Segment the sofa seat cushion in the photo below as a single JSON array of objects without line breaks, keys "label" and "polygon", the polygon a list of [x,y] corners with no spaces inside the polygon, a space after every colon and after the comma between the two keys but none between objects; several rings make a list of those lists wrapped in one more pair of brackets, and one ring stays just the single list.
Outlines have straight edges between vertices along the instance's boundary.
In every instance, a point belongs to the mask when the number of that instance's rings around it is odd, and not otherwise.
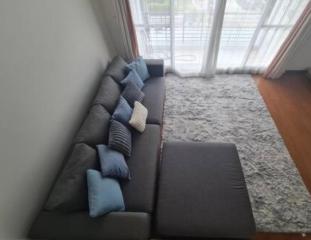
[{"label": "sofa seat cushion", "polygon": [[40,239],[87,239],[91,240],[100,239],[130,240],[145,239],[149,239],[150,225],[150,215],[146,213],[120,212],[114,212],[98,218],[91,218],[86,211],[67,214],[62,213],[42,211],[37,218],[34,223],[29,234],[29,238]]},{"label": "sofa seat cushion", "polygon": [[137,132],[133,132],[133,141],[132,156],[128,159],[127,163],[131,173],[131,180],[127,182],[122,182],[121,186],[122,188],[126,211],[143,212],[152,213],[154,206],[154,201],[156,185],[156,181],[159,157],[160,145],[160,127],[156,125],[147,124],[145,130],[142,134]]},{"label": "sofa seat cushion", "polygon": [[158,77],[156,78],[151,78],[146,81],[145,82],[144,88],[142,89],[145,95],[145,96],[142,103],[148,110],[148,114],[147,123],[154,124],[162,124],[163,118],[164,105],[165,95],[165,79],[162,77]]},{"label": "sofa seat cushion", "polygon": [[121,87],[112,77],[108,76],[104,76],[102,80],[99,88],[94,100],[93,101],[93,105],[98,104],[100,104],[106,108],[110,114],[112,114],[118,102],[119,98],[121,94]]},{"label": "sofa seat cushion", "polygon": [[94,147],[99,144],[107,144],[108,142],[109,128],[111,115],[110,114],[103,106],[99,105],[93,105],[88,115],[84,121],[74,140],[74,143],[77,143],[82,142]]}]

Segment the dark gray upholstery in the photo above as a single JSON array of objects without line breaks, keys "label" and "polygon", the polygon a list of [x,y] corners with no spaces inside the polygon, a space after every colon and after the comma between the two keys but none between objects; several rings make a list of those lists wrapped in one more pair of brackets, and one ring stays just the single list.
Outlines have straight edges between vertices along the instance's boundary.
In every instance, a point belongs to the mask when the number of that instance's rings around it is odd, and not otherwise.
[{"label": "dark gray upholstery", "polygon": [[106,108],[110,114],[112,114],[118,102],[121,93],[121,89],[120,85],[109,76],[104,76],[101,83],[97,93],[93,102],[93,104],[100,104]]},{"label": "dark gray upholstery", "polygon": [[88,209],[87,189],[86,180],[86,171],[89,169],[98,169],[99,167],[97,155],[96,150],[83,143],[79,143],[74,146],[71,154],[68,160],[56,182],[51,192],[45,207],[47,210],[72,211],[84,210]]},{"label": "dark gray upholstery", "polygon": [[123,193],[125,203],[126,211],[145,212],[152,213],[154,206],[154,201],[157,169],[160,146],[160,127],[157,125],[153,125],[147,124],[145,131],[141,134],[137,132],[133,133],[133,143],[132,154],[131,158],[127,160],[127,163],[132,177],[130,181],[124,182],[121,185]]},{"label": "dark gray upholstery", "polygon": [[[31,238],[52,239],[149,239],[151,218],[154,209],[156,193],[157,172],[159,163],[161,128],[160,124],[162,119],[164,96],[164,78],[153,78],[156,76],[163,76],[163,62],[156,61],[152,61],[152,64],[147,66],[151,74],[151,78],[145,82],[144,94],[150,95],[144,104],[148,109],[151,122],[158,124],[147,124],[145,131],[141,134],[136,131],[132,131],[132,156],[126,160],[132,177],[130,181],[121,180],[121,184],[126,210],[125,212],[115,212],[99,218],[91,218],[86,210],[86,200],[87,194],[82,194],[86,197],[77,197],[78,202],[82,201],[83,205],[84,211],[70,211],[75,205],[69,207],[70,213],[49,208],[52,211],[42,210],[32,226],[29,234]],[[111,115],[112,115],[118,102],[121,92],[120,82],[126,75],[126,63],[121,57],[116,57],[107,68],[99,89],[92,103],[92,106],[88,114],[76,136],[73,143],[84,143],[95,149],[96,144],[108,144],[108,139]],[[72,164],[68,169],[79,168],[78,162]],[[75,188],[66,187],[69,193]],[[85,156],[84,160],[88,160],[89,156]],[[68,177],[72,174],[68,172]],[[76,181],[73,177],[71,181]],[[63,181],[59,178],[57,181]]]},{"label": "dark gray upholstery", "polygon": [[159,183],[159,191],[156,218],[156,229],[159,234],[168,236],[195,237],[211,237],[248,238],[254,234],[255,230],[255,226],[246,186],[236,147],[232,144],[194,143],[165,143],[163,149],[163,155]]},{"label": "dark gray upholstery", "polygon": [[126,85],[126,86],[122,93],[122,95],[127,101],[132,108],[134,108],[134,105],[135,101],[142,102],[143,99],[145,95],[134,83],[130,82]]},{"label": "dark gray upholstery", "polygon": [[126,70],[127,64],[123,59],[122,57],[118,56],[114,58],[107,68],[105,72],[105,75],[111,76],[113,79],[119,83],[124,79],[127,74],[127,68]]},{"label": "dark gray upholstery", "polygon": [[31,230],[29,237],[37,239],[86,239],[90,240],[97,239],[107,239],[112,240],[117,239],[128,240],[149,239],[150,223],[150,218],[149,214],[145,213],[121,212],[114,212],[102,217],[96,218],[90,218],[87,212],[79,212],[68,214],[64,214],[53,212],[48,212],[42,211],[34,223]]},{"label": "dark gray upholstery", "polygon": [[110,119],[111,115],[109,113],[103,106],[99,105],[93,105],[87,117],[83,123],[74,141],[76,143],[82,142],[94,147],[98,144],[107,144],[108,140],[109,129]]},{"label": "dark gray upholstery", "polygon": [[142,89],[145,95],[144,99],[143,99],[142,103],[148,110],[148,112],[147,123],[154,124],[162,124],[163,120],[163,112],[165,96],[165,79],[162,77],[159,77],[155,78],[151,78],[146,81],[145,82],[144,88]]},{"label": "dark gray upholstery", "polygon": [[148,69],[148,71],[151,77],[163,77],[164,75],[164,63],[163,59],[145,59],[146,64]]}]

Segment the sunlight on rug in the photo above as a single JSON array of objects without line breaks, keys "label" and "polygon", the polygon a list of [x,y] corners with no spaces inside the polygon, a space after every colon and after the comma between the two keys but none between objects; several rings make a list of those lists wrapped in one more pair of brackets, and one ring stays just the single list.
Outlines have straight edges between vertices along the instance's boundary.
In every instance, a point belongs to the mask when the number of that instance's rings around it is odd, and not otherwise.
[{"label": "sunlight on rug", "polygon": [[212,79],[192,78],[180,78],[171,74],[166,76],[166,97],[164,119],[164,141],[225,142],[235,143],[238,149],[252,205],[257,231],[268,232],[311,232],[311,200],[308,192],[266,107],[256,87],[254,80],[248,75],[218,75]]}]

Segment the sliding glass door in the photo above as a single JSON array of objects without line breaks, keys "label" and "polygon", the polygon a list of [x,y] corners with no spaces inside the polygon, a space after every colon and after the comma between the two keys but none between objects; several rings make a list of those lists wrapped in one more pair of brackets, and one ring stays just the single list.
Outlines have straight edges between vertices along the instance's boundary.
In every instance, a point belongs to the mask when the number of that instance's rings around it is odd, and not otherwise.
[{"label": "sliding glass door", "polygon": [[139,46],[140,54],[147,58],[163,58],[167,67],[186,75],[206,75],[218,72],[261,72],[268,66],[271,61],[305,6],[309,0],[181,0],[130,0]]}]

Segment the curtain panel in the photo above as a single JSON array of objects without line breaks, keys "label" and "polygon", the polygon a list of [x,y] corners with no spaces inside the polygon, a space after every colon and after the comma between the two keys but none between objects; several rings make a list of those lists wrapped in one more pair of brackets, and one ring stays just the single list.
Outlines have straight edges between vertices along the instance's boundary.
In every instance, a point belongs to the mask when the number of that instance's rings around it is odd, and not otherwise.
[{"label": "curtain panel", "polygon": [[294,25],[308,2],[307,0],[189,0],[129,0],[136,32],[140,54],[147,58],[164,58],[166,67],[184,76],[211,76],[215,73],[261,73],[265,71]]}]

